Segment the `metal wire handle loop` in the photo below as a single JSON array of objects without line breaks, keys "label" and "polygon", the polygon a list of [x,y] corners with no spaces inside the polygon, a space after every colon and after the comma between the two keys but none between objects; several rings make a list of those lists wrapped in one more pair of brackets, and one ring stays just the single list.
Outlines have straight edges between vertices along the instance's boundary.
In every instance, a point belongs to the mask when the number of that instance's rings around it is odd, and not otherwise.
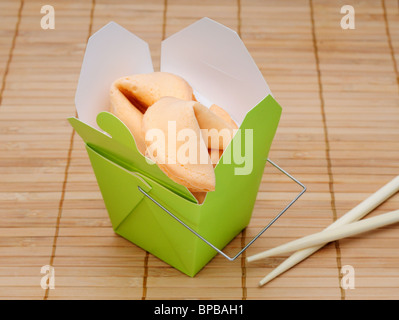
[{"label": "metal wire handle loop", "polygon": [[190,231],[215,250],[230,261],[234,261],[236,259],[251,245],[285,212],[300,198],[307,189],[305,185],[304,185],[299,181],[275,163],[269,159],[266,160],[284,174],[303,188],[301,192],[281,211],[248,243],[245,247],[238,252],[235,256],[231,257],[226,254],[221,250],[207,240],[177,217],[140,187],[138,186],[139,191],[143,193],[146,197],[152,201],[159,207]]}]

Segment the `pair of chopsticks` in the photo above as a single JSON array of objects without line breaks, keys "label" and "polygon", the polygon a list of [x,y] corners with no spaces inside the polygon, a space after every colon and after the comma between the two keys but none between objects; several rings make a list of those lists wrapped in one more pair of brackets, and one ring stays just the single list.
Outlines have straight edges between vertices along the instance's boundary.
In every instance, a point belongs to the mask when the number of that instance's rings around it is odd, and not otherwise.
[{"label": "pair of chopsticks", "polygon": [[292,255],[259,282],[259,286],[262,286],[273,279],[305,259],[323,247],[329,242],[358,234],[399,222],[399,210],[392,211],[378,216],[360,221],[362,218],[399,191],[399,175],[351,210],[322,231],[290,242],[266,251],[256,254],[247,258],[248,263],[275,255],[296,251]]}]

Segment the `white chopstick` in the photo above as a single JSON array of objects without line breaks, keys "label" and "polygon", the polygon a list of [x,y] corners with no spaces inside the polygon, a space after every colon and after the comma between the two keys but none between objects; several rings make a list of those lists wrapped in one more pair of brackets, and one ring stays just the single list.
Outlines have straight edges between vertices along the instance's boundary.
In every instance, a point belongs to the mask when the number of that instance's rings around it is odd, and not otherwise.
[{"label": "white chopstick", "polygon": [[248,262],[256,261],[270,256],[283,254],[323,244],[369,231],[375,229],[399,222],[399,209],[388,213],[382,214],[378,216],[355,222],[331,229],[322,231],[290,242],[252,256],[248,258]]},{"label": "white chopstick", "polygon": [[[398,176],[392,180],[362,202],[336,221],[324,230],[327,230],[359,220],[399,191],[399,176]],[[281,264],[259,282],[259,286],[262,286],[273,279],[305,259],[324,246],[326,243],[324,244],[309,248],[304,249],[296,252],[288,258]]]}]

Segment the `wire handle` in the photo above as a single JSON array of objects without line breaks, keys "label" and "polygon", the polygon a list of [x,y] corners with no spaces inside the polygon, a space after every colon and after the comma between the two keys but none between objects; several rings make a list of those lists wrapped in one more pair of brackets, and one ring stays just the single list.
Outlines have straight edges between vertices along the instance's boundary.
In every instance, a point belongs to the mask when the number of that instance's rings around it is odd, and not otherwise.
[{"label": "wire handle", "polygon": [[186,228],[215,250],[230,261],[234,261],[236,259],[254,242],[286,211],[298,200],[307,189],[305,185],[304,185],[287,172],[280,167],[275,163],[269,159],[267,161],[284,174],[303,188],[301,192],[281,211],[250,241],[248,243],[245,247],[238,252],[235,256],[231,257],[226,254],[203,237],[177,217],[161,204],[153,198],[145,191],[139,186],[138,187],[139,191],[141,192],[158,206]]}]

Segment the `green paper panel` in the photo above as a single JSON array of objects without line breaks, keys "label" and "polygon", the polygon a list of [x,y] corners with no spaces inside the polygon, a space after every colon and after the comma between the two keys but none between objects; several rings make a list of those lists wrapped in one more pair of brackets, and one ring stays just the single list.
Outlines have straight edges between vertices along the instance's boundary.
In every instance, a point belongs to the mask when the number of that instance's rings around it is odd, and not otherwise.
[{"label": "green paper panel", "polygon": [[[281,108],[272,97],[268,96],[249,112],[243,122],[240,129],[245,133],[245,129],[252,129],[253,145],[252,171],[245,175],[237,175],[236,169],[245,165],[223,163],[226,152],[215,169],[216,179],[216,191],[209,192],[203,204],[199,205],[178,192],[167,180],[154,178],[157,166],[148,164],[143,157],[139,155],[144,162],[138,161],[137,150],[130,132],[126,132],[125,127],[117,118],[107,112],[98,117],[100,127],[112,133],[112,139],[74,118],[70,119],[71,123],[87,144],[87,150],[115,232],[161,259],[189,276],[194,276],[218,253],[175,220],[139,191],[138,186],[192,228],[221,250],[249,223],[267,158],[281,115]],[[245,134],[239,141],[237,134],[227,149],[237,148],[239,152],[245,150]],[[134,167],[125,163],[134,163]],[[133,162],[128,156],[134,157]]]}]

